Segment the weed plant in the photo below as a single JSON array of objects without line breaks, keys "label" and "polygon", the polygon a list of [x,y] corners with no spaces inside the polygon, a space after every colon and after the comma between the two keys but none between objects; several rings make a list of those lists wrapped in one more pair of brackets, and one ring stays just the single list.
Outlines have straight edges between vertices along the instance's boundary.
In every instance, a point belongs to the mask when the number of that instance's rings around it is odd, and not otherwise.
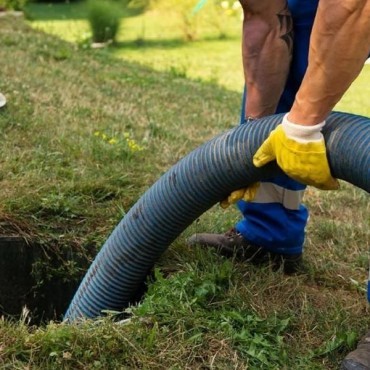
[{"label": "weed plant", "polygon": [[[325,192],[309,188],[304,197],[311,213],[307,233],[304,269],[298,274],[289,276],[268,266],[260,267],[221,257],[214,251],[188,247],[184,239],[196,231],[225,232],[240,216],[234,208],[222,210],[216,205],[197,220],[171,246],[156,264],[153,277],[147,281],[148,291],[140,304],[130,307],[124,315],[127,320],[116,322],[122,313],[108,312],[104,318],[68,325],[53,321],[38,327],[28,325],[30,313],[24,312],[20,319],[2,318],[0,322],[0,369],[287,369],[338,369],[340,362],[370,326],[370,319],[365,294],[370,227],[368,194],[342,181],[340,191]],[[39,243],[47,255],[49,246],[56,253],[66,248],[91,260],[117,223],[149,186],[172,165],[192,150],[217,134],[234,126],[238,120],[241,94],[216,85],[188,79],[183,74],[159,72],[143,65],[113,58],[108,50],[84,50],[41,32],[33,30],[22,21],[6,18],[0,19],[0,59],[4,61],[0,89],[7,97],[8,105],[0,110],[1,159],[0,230],[3,235],[21,235],[29,241]],[[370,72],[368,65],[338,107],[343,110],[370,116],[368,101]],[[46,261],[35,266],[35,276],[54,276],[62,279],[83,274],[79,267],[72,264],[53,268]]]}]

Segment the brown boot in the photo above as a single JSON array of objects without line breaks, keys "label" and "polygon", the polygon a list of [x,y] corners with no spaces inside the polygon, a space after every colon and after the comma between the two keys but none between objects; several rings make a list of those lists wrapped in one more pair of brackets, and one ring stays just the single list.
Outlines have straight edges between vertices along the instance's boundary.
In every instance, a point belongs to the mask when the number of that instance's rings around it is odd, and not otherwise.
[{"label": "brown boot", "polygon": [[360,341],[356,349],[348,354],[343,361],[341,366],[341,370],[370,370],[370,330]]},{"label": "brown boot", "polygon": [[302,263],[302,254],[285,255],[273,253],[268,251],[262,247],[254,245],[247,241],[234,227],[227,232],[223,234],[201,233],[192,235],[187,241],[187,244],[191,246],[197,245],[214,248],[222,255],[226,257],[231,257],[235,256],[237,260],[247,261],[258,265],[263,263],[272,262],[275,267],[279,267],[283,264],[285,273],[293,273],[298,271]]}]

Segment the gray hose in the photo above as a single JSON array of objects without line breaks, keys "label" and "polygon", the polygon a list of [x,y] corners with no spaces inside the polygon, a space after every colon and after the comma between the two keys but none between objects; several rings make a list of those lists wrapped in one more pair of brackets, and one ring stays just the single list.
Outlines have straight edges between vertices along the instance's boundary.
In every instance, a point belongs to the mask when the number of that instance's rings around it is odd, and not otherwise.
[{"label": "gray hose", "polygon": [[[219,201],[225,198],[230,192],[281,173],[276,164],[271,163],[259,169],[255,168],[252,163],[253,155],[274,127],[281,122],[283,115],[279,114],[254,121],[250,124],[241,125],[216,137],[189,154],[171,168],[139,199],[110,235],[87,272],[76,293],[65,315],[65,320],[72,321],[84,317],[93,318],[99,316],[102,310],[121,310],[127,307],[154,264],[171,243],[198,217]],[[343,113],[331,113],[323,132],[326,141],[329,162],[333,176],[370,192],[370,118]]]}]

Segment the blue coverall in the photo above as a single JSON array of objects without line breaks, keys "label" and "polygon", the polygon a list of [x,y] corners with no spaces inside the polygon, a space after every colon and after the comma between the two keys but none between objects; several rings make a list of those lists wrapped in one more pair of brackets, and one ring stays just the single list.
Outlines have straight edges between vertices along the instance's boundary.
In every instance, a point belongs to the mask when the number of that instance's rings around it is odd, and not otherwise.
[{"label": "blue coverall", "polygon": [[[306,225],[308,218],[308,209],[298,201],[296,207],[287,207],[288,202],[283,201],[284,196],[288,197],[294,196],[294,191],[303,195],[305,185],[299,183],[284,175],[264,181],[265,185],[274,184],[280,195],[274,199],[273,195],[270,201],[259,202],[258,200],[250,202],[239,201],[238,206],[244,217],[236,226],[236,230],[242,234],[244,238],[254,245],[260,246],[272,252],[282,254],[298,254],[302,252],[304,243]],[[293,104],[295,95],[299,88],[307,68],[308,60],[309,40],[319,0],[288,0],[288,7],[291,13],[293,20],[294,35],[292,64],[285,88],[278,105],[276,113],[288,112]],[[245,100],[247,92],[245,89],[241,114],[241,123],[245,123]]]}]

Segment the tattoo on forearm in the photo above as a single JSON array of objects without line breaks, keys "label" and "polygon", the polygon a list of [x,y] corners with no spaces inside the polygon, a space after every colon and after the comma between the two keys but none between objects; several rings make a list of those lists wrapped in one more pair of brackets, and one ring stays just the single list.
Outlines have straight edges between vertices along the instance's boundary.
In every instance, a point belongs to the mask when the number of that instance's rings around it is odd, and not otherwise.
[{"label": "tattoo on forearm", "polygon": [[287,5],[285,8],[280,11],[277,15],[280,26],[281,33],[280,37],[287,45],[290,53],[292,53],[293,45],[293,36],[294,38],[293,23],[292,18],[289,11]]}]

